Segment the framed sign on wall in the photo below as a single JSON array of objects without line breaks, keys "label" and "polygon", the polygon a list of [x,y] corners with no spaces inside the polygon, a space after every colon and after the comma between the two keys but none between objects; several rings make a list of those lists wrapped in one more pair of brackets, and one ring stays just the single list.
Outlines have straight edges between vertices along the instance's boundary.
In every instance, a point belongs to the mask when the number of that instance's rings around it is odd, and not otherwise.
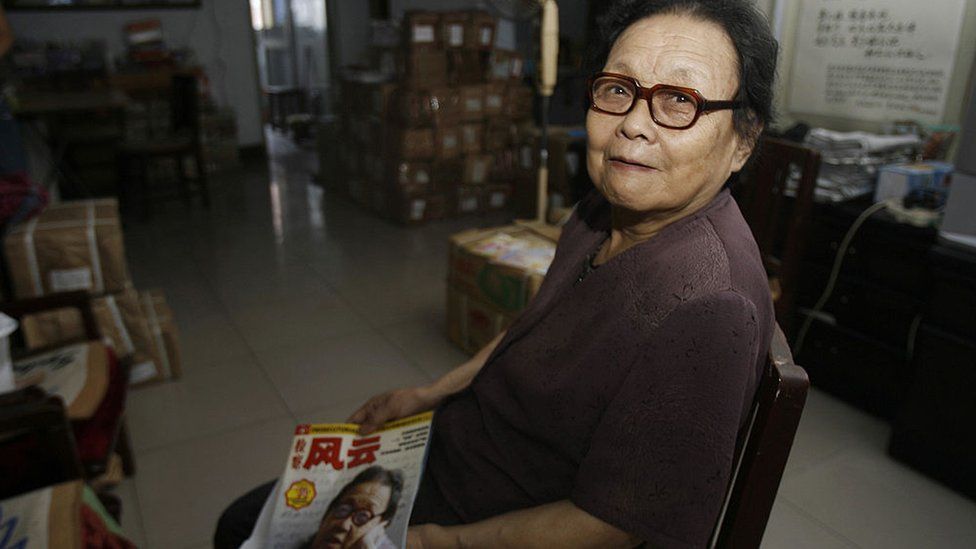
[{"label": "framed sign on wall", "polygon": [[793,112],[843,117],[871,121],[914,120],[926,123],[942,123],[962,22],[966,0],[927,0],[923,2],[882,0],[803,0],[797,30],[788,108]]}]

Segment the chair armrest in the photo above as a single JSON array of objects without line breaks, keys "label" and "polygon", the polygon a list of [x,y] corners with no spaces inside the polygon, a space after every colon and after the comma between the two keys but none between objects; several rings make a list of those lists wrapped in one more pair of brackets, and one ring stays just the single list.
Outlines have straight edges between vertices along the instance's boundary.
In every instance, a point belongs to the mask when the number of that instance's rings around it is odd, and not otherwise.
[{"label": "chair armrest", "polygon": [[66,308],[74,308],[80,312],[84,326],[86,339],[91,340],[98,340],[100,336],[91,305],[91,299],[87,292],[79,290],[80,291],[65,292],[34,298],[13,301],[0,304],[0,311],[20,321],[25,316],[45,311]]}]

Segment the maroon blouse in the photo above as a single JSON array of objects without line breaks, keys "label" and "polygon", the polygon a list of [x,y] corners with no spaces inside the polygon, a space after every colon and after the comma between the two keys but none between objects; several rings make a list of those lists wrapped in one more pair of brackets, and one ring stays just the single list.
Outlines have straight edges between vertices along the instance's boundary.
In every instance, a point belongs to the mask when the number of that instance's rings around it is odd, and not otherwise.
[{"label": "maroon blouse", "polygon": [[448,399],[437,411],[426,475],[412,522],[473,522],[502,513],[566,499],[593,515],[658,547],[704,546],[718,517],[730,475],[736,438],[746,420],[765,361],[775,320],[766,277],[753,237],[729,191],[722,191],[707,207],[664,228],[658,235],[616,256],[578,282],[583,265],[609,235],[610,207],[595,191],[582,202],[563,232],[553,264],[538,295],[513,325],[468,389]]}]

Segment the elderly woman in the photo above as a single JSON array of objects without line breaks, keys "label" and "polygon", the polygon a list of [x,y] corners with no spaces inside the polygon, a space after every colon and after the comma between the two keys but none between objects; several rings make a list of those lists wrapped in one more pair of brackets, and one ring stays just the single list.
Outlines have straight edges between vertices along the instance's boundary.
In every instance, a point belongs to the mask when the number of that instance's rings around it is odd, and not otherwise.
[{"label": "elderly woman", "polygon": [[774,323],[766,275],[752,236],[727,188],[731,177],[744,166],[770,117],[776,50],[766,22],[749,0],[632,0],[614,2],[599,20],[588,116],[588,169],[596,189],[579,204],[563,231],[552,266],[538,295],[508,330],[470,360],[428,386],[397,390],[372,398],[349,418],[367,434],[385,421],[436,407],[429,459],[414,509],[408,542],[413,547],[630,547],[645,541],[650,547],[700,547],[706,544],[715,525],[730,478],[736,438],[744,426],[764,365]]},{"label": "elderly woman", "polygon": [[401,390],[374,397],[349,418],[369,431],[384,421],[433,407],[437,408],[427,469],[412,519],[409,544],[416,547],[624,547],[646,542],[652,547],[704,547],[716,523],[730,478],[736,437],[744,426],[764,365],[774,323],[766,275],[751,233],[727,188],[731,177],[744,166],[770,117],[776,48],[766,22],[748,0],[634,0],[614,2],[599,21],[598,68],[589,85],[587,169],[597,189],[581,202],[561,235],[554,262],[538,295],[509,330],[471,360],[429,386]]}]

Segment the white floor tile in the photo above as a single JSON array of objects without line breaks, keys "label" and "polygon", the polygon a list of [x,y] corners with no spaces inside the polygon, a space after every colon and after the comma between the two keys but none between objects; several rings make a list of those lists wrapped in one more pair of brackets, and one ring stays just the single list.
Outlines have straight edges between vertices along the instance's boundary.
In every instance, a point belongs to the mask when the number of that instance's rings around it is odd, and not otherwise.
[{"label": "white floor tile", "polygon": [[791,476],[820,463],[841,451],[854,447],[867,449],[880,454],[884,453],[890,432],[890,428],[886,422],[862,412],[843,402],[817,389],[810,389],[784,476]]},{"label": "white floor tile", "polygon": [[446,335],[446,322],[444,312],[441,312],[419,322],[412,320],[382,327],[378,330],[398,347],[410,361],[425,372],[433,381],[468,360],[471,357],[449,341]]},{"label": "white floor tile", "polygon": [[795,506],[779,497],[773,508],[761,545],[762,549],[853,549],[857,546],[817,521],[806,515]]},{"label": "white floor tile", "polygon": [[381,336],[369,330],[323,340],[299,346],[289,346],[257,351],[258,360],[281,394],[290,410],[296,414],[329,406],[334,403],[344,403],[362,400],[385,390],[427,383],[429,378],[405,358],[400,351]]},{"label": "white floor tile", "polygon": [[188,442],[171,445],[140,456],[139,469],[136,479],[148,547],[163,549],[187,547],[210,544],[220,513],[239,495],[279,475],[284,466],[294,426],[291,416],[270,421],[249,425],[218,435],[199,438]]},{"label": "white floor tile", "polygon": [[778,494],[807,514],[863,548],[918,549],[925,548],[976,548],[976,503],[948,490],[880,453],[853,448],[783,481]]},{"label": "white floor tile", "polygon": [[127,415],[131,426],[132,442],[137,455],[148,449],[155,449],[185,440],[214,435],[241,426],[289,414],[280,396],[251,356],[244,354],[237,357],[214,363],[205,368],[189,368],[181,379],[133,389],[127,407]]}]

